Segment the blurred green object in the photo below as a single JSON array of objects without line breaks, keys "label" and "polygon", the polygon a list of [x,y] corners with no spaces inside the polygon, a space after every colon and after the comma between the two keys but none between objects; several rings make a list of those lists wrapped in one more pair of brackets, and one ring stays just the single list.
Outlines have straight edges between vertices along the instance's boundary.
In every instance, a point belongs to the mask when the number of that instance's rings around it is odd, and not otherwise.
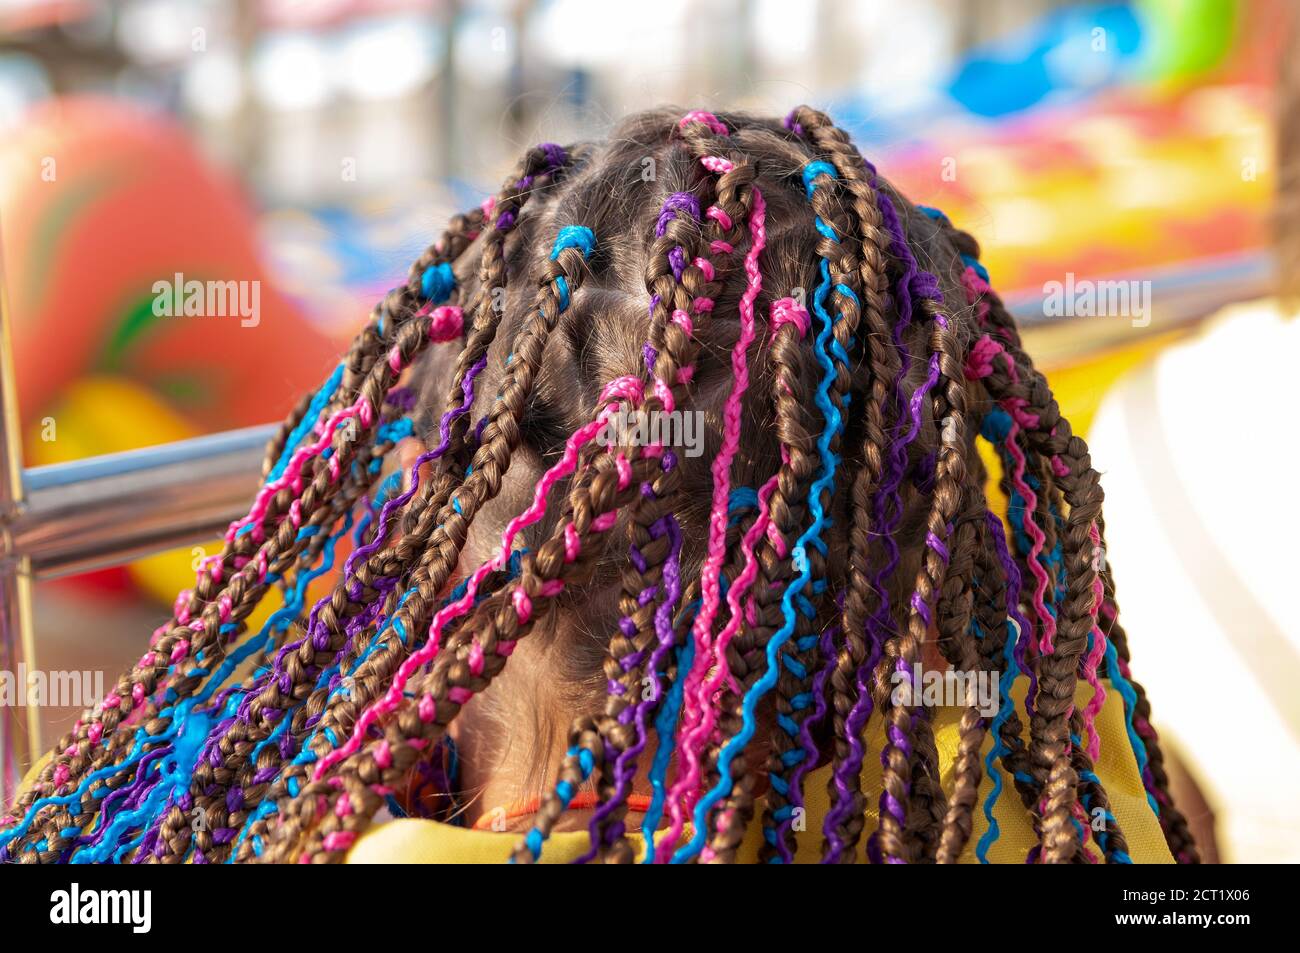
[{"label": "blurred green object", "polygon": [[1144,57],[1142,70],[1144,78],[1160,82],[1177,82],[1191,78],[1213,69],[1222,63],[1236,42],[1241,5],[1239,0],[1139,0],[1136,7],[1143,24],[1143,35],[1149,44]]}]

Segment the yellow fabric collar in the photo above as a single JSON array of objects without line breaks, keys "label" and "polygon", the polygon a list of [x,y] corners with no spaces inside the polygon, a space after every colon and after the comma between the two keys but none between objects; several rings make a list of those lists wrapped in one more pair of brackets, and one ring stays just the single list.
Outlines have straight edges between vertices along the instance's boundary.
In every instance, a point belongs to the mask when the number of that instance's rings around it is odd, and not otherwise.
[{"label": "yellow fabric collar", "polygon": [[[507,860],[520,834],[470,830],[428,820],[400,819],[381,824],[360,837],[347,856],[348,863],[499,863]],[[1125,729],[1122,702],[1117,692],[1109,689],[1096,725],[1102,741],[1100,760],[1095,767],[1111,801],[1111,807],[1122,828],[1135,863],[1174,863],[1154,813],[1150,809]],[[1001,833],[987,854],[992,863],[1021,863],[1037,841],[1030,817],[1008,779],[1004,779],[1004,791],[993,812]],[[825,766],[809,774],[805,787],[807,814],[806,830],[796,833],[796,863],[812,863],[819,859],[822,839],[821,824],[830,804],[827,788],[831,767]],[[954,761],[957,749],[960,709],[940,708],[935,711],[933,725],[944,787],[951,791]],[[590,843],[585,830],[553,833],[544,849],[541,862],[562,864],[583,855]],[[985,777],[976,804],[973,832],[961,861],[975,862],[975,845],[988,828],[982,807],[993,782]],[[755,863],[762,837],[758,820],[749,828],[737,860]],[[865,791],[881,790],[879,758],[868,755],[861,777]],[[867,752],[879,752],[884,738],[879,719],[873,719],[867,733]],[[868,800],[864,839],[877,827],[878,803]],[[1090,687],[1081,684],[1076,694],[1076,705],[1085,705],[1091,697]],[[644,856],[644,841],[637,837],[638,861]],[[986,755],[993,741],[986,739],[982,754]]]}]

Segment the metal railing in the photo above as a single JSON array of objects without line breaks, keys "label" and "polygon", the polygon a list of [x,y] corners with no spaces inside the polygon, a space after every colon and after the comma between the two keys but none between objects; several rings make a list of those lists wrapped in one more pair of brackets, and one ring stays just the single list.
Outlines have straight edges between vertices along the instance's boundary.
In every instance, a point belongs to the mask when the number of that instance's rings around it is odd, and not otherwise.
[{"label": "metal railing", "polygon": [[[20,661],[36,670],[36,640],[32,624],[31,585],[35,581],[123,563],[140,556],[215,538],[244,513],[259,481],[263,447],[275,428],[269,425],[52,466],[23,470],[10,326],[0,270],[0,672],[17,672]],[[1065,356],[1078,360],[1154,332],[1165,333],[1190,326],[1198,319],[1227,303],[1269,292],[1273,273],[1267,256],[1250,253],[1158,273],[1160,320],[1140,330],[1106,318],[1044,324],[1033,294],[1008,295],[1007,302],[1023,323],[1027,348],[1036,354],[1048,353],[1048,365],[1062,363]],[[0,805],[14,789],[23,769],[42,749],[38,708],[29,705],[21,722],[13,710],[0,704]]]}]

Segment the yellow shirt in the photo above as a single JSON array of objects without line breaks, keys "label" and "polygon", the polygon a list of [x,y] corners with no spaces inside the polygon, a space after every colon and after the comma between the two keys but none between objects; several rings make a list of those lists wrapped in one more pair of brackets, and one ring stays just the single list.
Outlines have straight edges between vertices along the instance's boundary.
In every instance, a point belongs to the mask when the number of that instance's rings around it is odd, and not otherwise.
[{"label": "yellow shirt", "polygon": [[[422,819],[397,819],[380,825],[363,834],[348,853],[347,863],[505,863],[521,834],[473,830]],[[1101,757],[1095,766],[1129,846],[1129,854],[1135,863],[1174,863],[1157,820],[1149,805],[1125,728],[1122,699],[1105,681],[1107,696],[1096,724],[1101,740]],[[1029,850],[1038,843],[1030,817],[1008,777],[1003,773],[1004,788],[993,811],[1001,833],[986,855],[991,863],[1023,863]],[[826,788],[831,769],[828,765],[809,773],[805,782],[806,830],[796,834],[796,863],[816,863],[820,858],[823,819],[830,806]],[[936,708],[932,721],[944,788],[951,792],[961,708]],[[552,833],[542,850],[542,863],[566,863],[584,854],[590,843],[586,830]],[[881,767],[877,756],[884,741],[880,718],[873,718],[867,730],[868,755],[861,775],[865,792],[881,791]],[[975,806],[973,832],[961,859],[963,863],[976,863],[975,846],[988,827],[982,808],[993,781],[985,777]],[[756,863],[762,838],[760,820],[753,821],[736,858],[743,863]],[[878,802],[868,797],[864,838],[875,830],[878,820]],[[1091,688],[1081,683],[1076,693],[1076,705],[1083,707],[1091,697]],[[644,856],[644,839],[634,834],[638,862]],[[987,754],[993,742],[986,737],[983,754]],[[1024,727],[1024,738],[1028,743],[1028,726]],[[689,825],[683,839],[690,837]]]},{"label": "yellow shirt", "polygon": [[[501,863],[507,860],[521,835],[467,829],[429,820],[409,818],[385,822],[365,832],[347,854],[347,863]],[[1121,697],[1107,683],[1107,697],[1095,724],[1101,739],[1101,757],[1095,766],[1129,846],[1129,854],[1135,863],[1174,863],[1156,818],[1150,807],[1127,736]],[[1001,833],[987,854],[991,863],[1021,863],[1038,840],[1016,790],[1004,773],[1004,790],[993,811]],[[822,819],[830,806],[826,787],[830,772],[829,764],[808,774],[805,785],[806,831],[796,833],[796,863],[815,863],[820,858]],[[956,708],[936,708],[932,722],[945,790],[951,790],[961,710]],[[552,833],[543,850],[541,863],[566,863],[581,856],[590,845],[586,830]],[[881,750],[883,735],[880,719],[872,719],[867,730],[867,756],[861,776],[865,792],[880,792],[880,760],[870,753]],[[975,806],[973,832],[961,859],[963,863],[976,863],[975,846],[988,827],[982,808],[993,781],[985,777]],[[757,818],[750,828],[736,858],[743,863],[756,863],[762,836]],[[864,840],[878,825],[878,803],[868,797]],[[1084,706],[1092,695],[1089,686],[1081,683],[1076,692],[1076,706]],[[644,839],[634,834],[638,862],[643,857]],[[29,773],[23,784],[29,783],[49,756],[44,757]],[[1017,686],[1016,698],[1023,697],[1023,679]],[[993,741],[986,737],[983,751],[986,755]],[[683,837],[688,840],[692,833],[688,824]],[[1022,733],[1028,742],[1027,725]]]}]

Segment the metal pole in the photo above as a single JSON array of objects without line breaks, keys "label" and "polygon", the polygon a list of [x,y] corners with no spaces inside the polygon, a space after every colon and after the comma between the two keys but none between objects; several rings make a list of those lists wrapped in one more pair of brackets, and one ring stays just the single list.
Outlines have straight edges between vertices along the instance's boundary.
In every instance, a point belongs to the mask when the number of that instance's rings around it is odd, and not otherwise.
[{"label": "metal pole", "polygon": [[[12,343],[2,250],[0,247],[0,530],[21,511],[23,500],[20,419],[18,412]],[[31,570],[23,555],[0,550],[0,672],[17,673],[22,662],[30,669],[35,668],[34,636],[31,621]],[[19,720],[17,703],[12,707],[0,704],[0,806],[7,805],[40,743],[39,710],[34,706],[26,706],[25,721]]]},{"label": "metal pole", "polygon": [[221,433],[164,445],[27,470],[23,473],[24,501],[0,539],[0,557],[22,554],[36,579],[48,579],[123,563],[144,555],[220,536],[232,521],[245,514],[258,484],[265,445],[276,429],[269,425]]}]

